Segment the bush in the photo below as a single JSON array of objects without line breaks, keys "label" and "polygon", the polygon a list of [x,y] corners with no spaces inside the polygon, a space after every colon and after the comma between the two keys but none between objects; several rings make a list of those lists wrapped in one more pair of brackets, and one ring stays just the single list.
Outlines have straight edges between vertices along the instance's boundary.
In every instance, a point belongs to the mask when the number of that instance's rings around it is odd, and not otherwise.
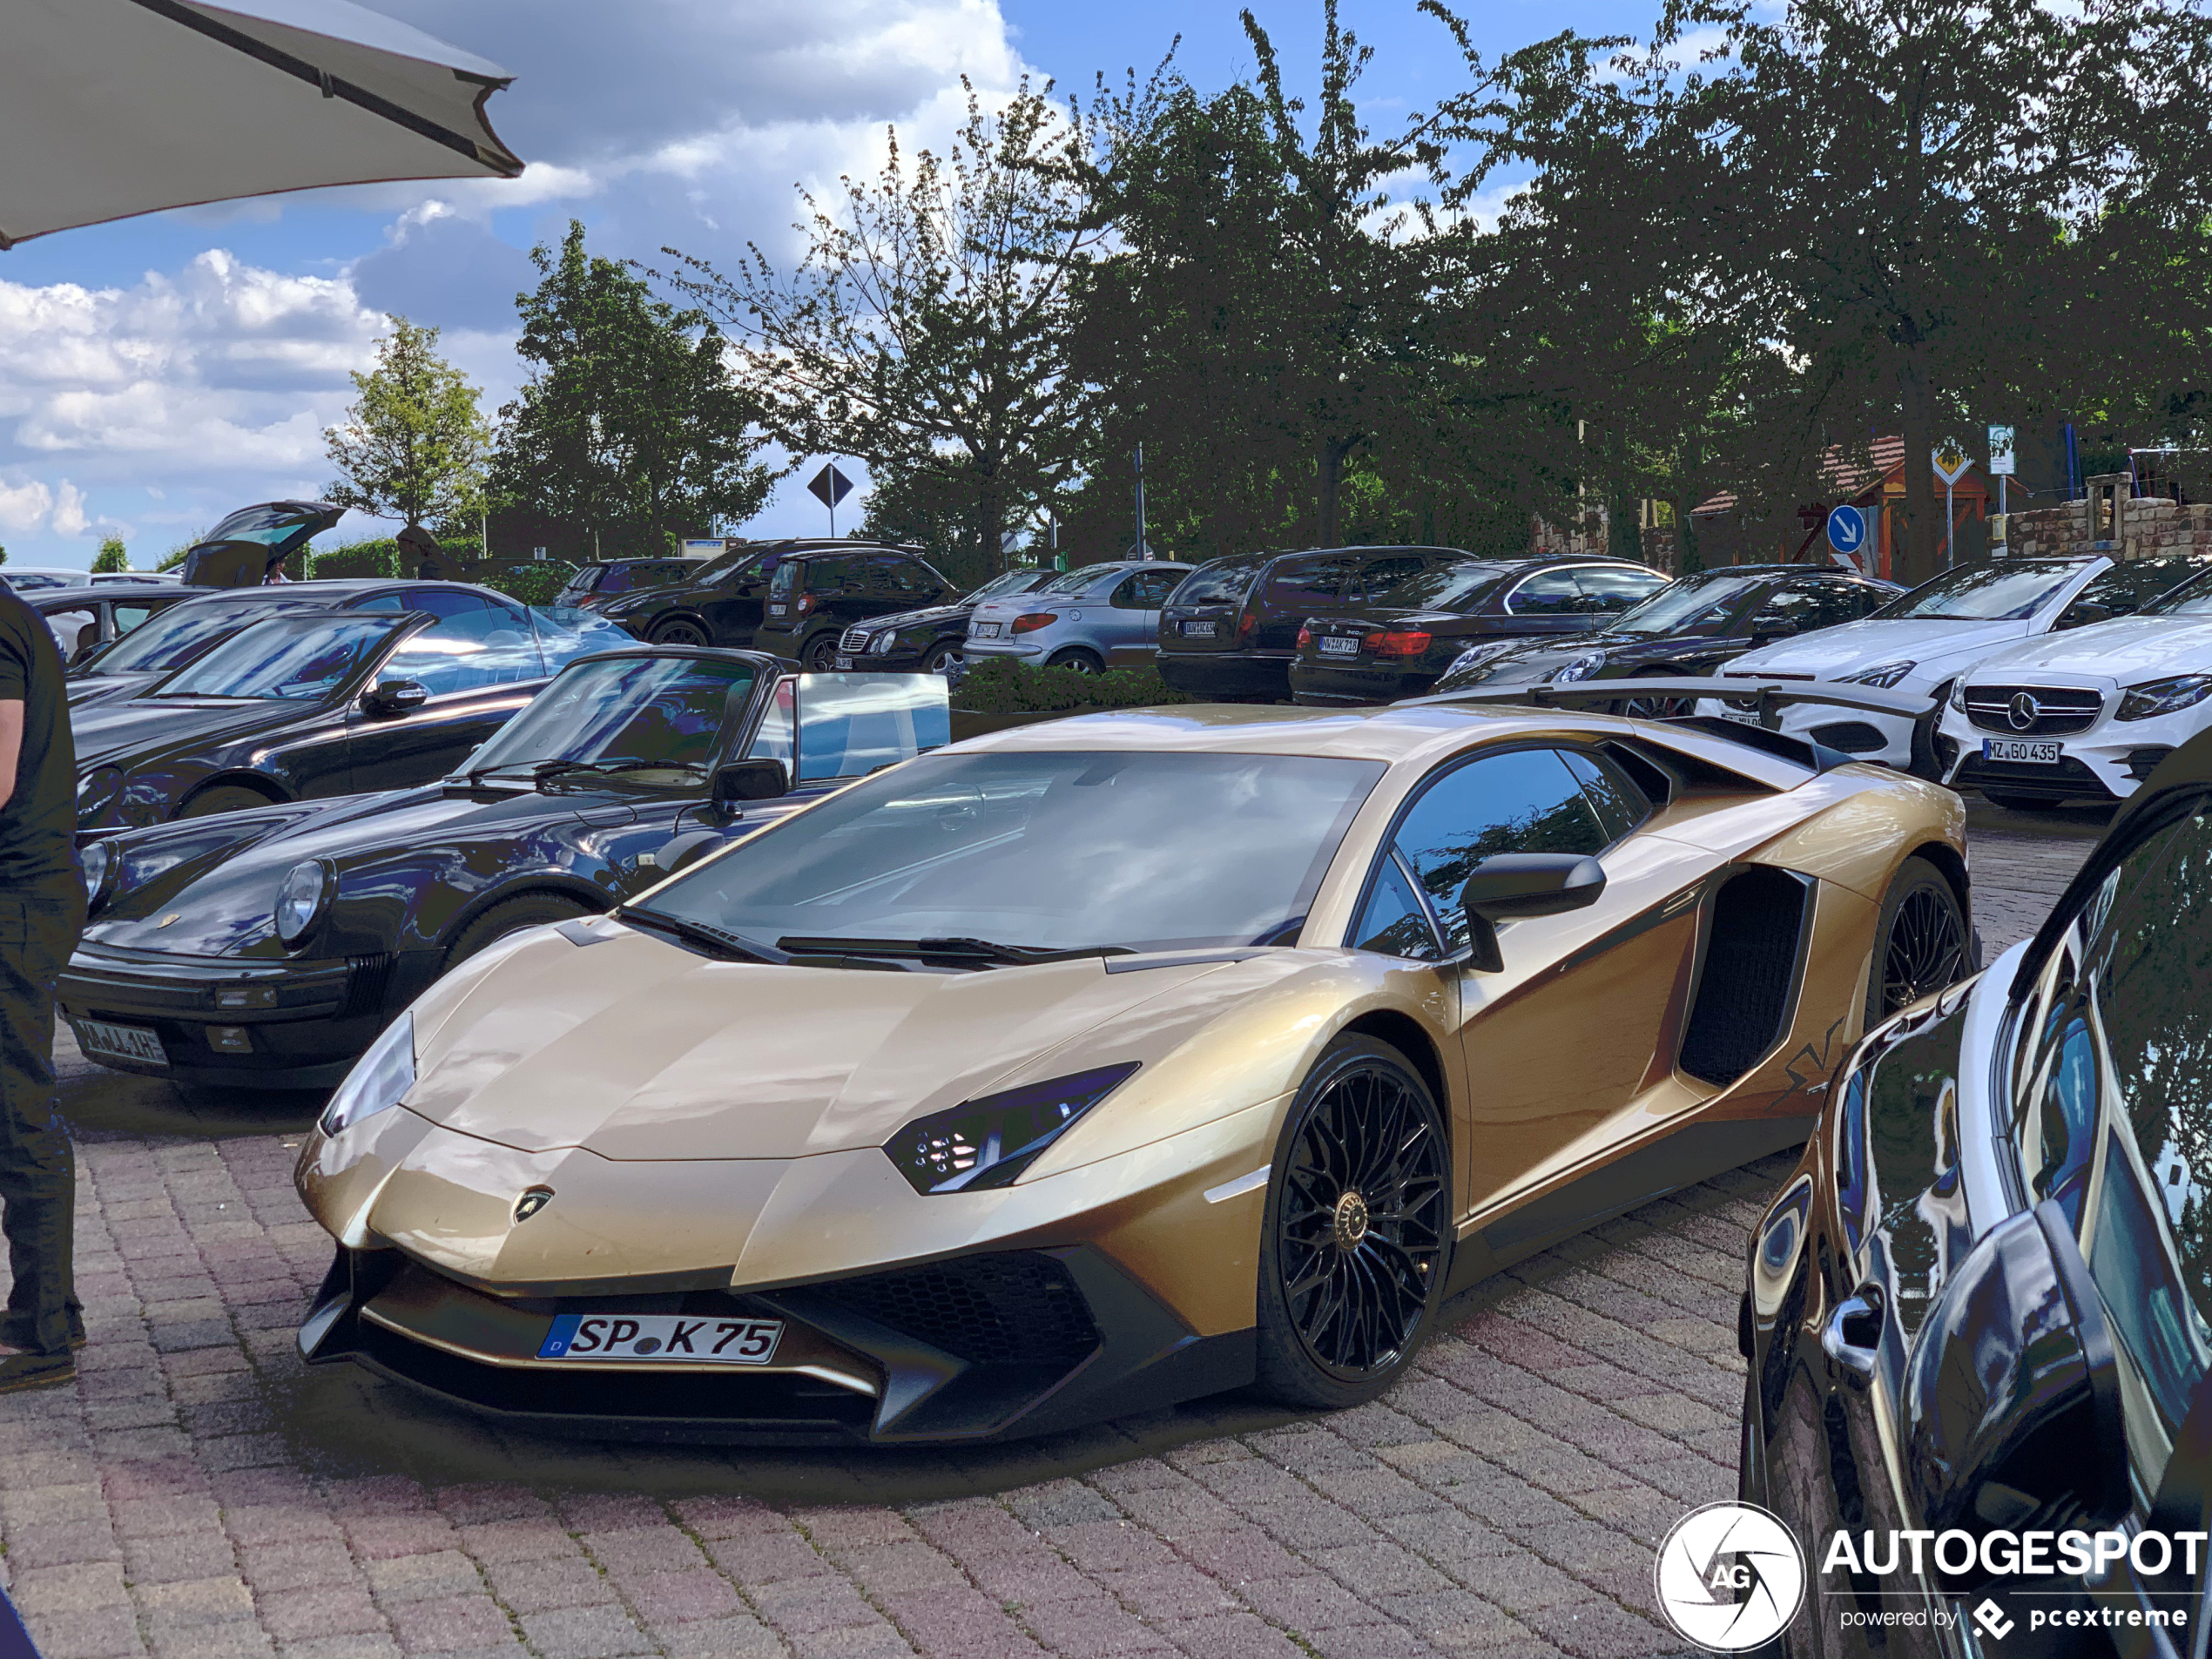
[{"label": "bush", "polygon": [[1125,708],[1179,704],[1194,700],[1170,689],[1154,668],[1117,670],[1089,676],[1065,667],[1035,667],[1011,658],[993,657],[972,664],[962,675],[952,698],[955,706],[974,713],[1005,713],[1064,711],[1081,707]]},{"label": "bush", "polygon": [[557,561],[536,562],[506,570],[483,578],[483,584],[530,606],[550,605],[560,590],[576,572],[577,566]]},{"label": "bush", "polygon": [[413,576],[413,570],[403,570],[395,539],[382,538],[347,543],[325,550],[313,550],[308,563],[309,574],[315,579],[397,579]]}]

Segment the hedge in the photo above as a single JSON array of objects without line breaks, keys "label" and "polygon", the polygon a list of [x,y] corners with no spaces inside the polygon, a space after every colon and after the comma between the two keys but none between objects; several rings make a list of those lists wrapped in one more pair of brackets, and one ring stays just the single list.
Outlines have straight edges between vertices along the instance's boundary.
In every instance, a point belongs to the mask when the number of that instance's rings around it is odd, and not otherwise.
[{"label": "hedge", "polygon": [[952,694],[954,706],[976,713],[1046,712],[1080,708],[1130,708],[1185,703],[1195,700],[1168,687],[1154,668],[1117,670],[1090,675],[1066,667],[1035,667],[1008,658],[993,658],[970,663]]}]

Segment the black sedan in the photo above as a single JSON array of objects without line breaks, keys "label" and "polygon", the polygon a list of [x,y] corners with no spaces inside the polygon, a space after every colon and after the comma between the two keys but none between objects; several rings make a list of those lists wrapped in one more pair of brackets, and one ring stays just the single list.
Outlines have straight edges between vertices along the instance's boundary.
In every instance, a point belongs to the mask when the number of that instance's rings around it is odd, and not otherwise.
[{"label": "black sedan", "polygon": [[322,611],[259,617],[137,698],[71,710],[78,765],[78,833],[142,826],[293,800],[411,786],[438,778],[505,723],[567,661],[620,641],[618,631],[586,617],[573,629],[519,607],[442,617],[421,611]]},{"label": "black sedan", "polygon": [[[504,616],[511,627],[529,626],[523,606],[489,588],[455,583],[363,579],[335,579],[225,590],[185,590],[189,604],[167,611],[124,637],[70,664],[67,691],[73,707],[122,700],[150,688],[170,673],[200,657],[251,622],[272,616],[347,610],[391,612],[418,610],[449,621]],[[558,626],[563,620],[557,613],[546,619]]]},{"label": "black sedan", "polygon": [[2008,949],[1969,984],[1910,1008],[1869,1035],[1837,1073],[1800,1164],[1752,1231],[1738,1338],[1748,1363],[1741,1495],[1778,1515],[1806,1553],[1807,1595],[1784,1636],[1790,1655],[2202,1655],[2212,1482],[2212,1074],[2204,995],[2212,978],[2212,734],[2178,749],[2129,799],[2033,939]]},{"label": "black sedan", "polygon": [[631,645],[570,664],[528,708],[451,776],[426,788],[280,806],[126,833],[85,848],[91,919],[58,997],[87,1056],[118,1069],[199,1083],[277,1088],[332,1086],[388,1022],[435,978],[509,933],[597,914],[642,892],[678,865],[836,785],[948,740],[947,685],[939,677],[790,677],[767,657],[709,649]]},{"label": "black sedan", "polygon": [[1547,560],[1447,564],[1423,570],[1382,591],[1366,604],[1316,613],[1300,628],[1288,678],[1294,702],[1310,705],[1356,705],[1391,701],[1430,691],[1446,670],[1478,642],[1535,637],[1555,644],[1562,634],[1580,639],[1666,586],[1663,576],[1629,563]]},{"label": "black sedan", "polygon": [[[1512,641],[1475,647],[1463,653],[1435,685],[1439,692],[1466,688],[1631,677],[1703,675],[1757,645],[1858,619],[1870,614],[1901,590],[1894,585],[1833,567],[1777,564],[1725,567],[1680,578],[1597,632],[1568,640]],[[1631,708],[1624,712],[1676,712]]]},{"label": "black sedan", "polygon": [[837,666],[843,671],[948,673],[961,661],[968,623],[976,606],[985,600],[1030,591],[1053,578],[1056,571],[1046,568],[1009,571],[992,579],[955,603],[878,617],[845,629],[838,643]]}]

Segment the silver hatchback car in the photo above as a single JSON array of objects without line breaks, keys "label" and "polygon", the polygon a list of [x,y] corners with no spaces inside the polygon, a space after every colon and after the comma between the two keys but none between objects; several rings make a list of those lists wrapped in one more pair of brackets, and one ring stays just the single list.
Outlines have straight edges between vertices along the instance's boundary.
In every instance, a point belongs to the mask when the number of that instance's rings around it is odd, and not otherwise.
[{"label": "silver hatchback car", "polygon": [[977,606],[969,619],[963,653],[969,664],[994,657],[1011,657],[1039,665],[1069,667],[1090,674],[1112,667],[1149,664],[1153,660],[1161,609],[1167,597],[1195,567],[1177,562],[1116,561],[1078,566],[1028,591],[987,600]]}]

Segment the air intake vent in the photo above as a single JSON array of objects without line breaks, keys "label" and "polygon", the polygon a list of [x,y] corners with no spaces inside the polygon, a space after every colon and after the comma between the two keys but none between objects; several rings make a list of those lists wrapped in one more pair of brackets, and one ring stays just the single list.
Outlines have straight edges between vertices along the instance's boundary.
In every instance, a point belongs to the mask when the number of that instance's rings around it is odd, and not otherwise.
[{"label": "air intake vent", "polygon": [[1095,1350],[1100,1339],[1087,1306],[1062,1264],[1048,1256],[1021,1254],[968,1258],[927,1267],[818,1286],[818,1292],[880,1324],[975,1364],[1071,1366]]},{"label": "air intake vent", "polygon": [[1810,902],[1811,885],[1781,870],[1750,866],[1730,876],[1713,900],[1705,958],[1679,1059],[1682,1070],[1716,1087],[1732,1082],[1747,1072],[1780,1038],[1789,1012],[1799,944]]}]

